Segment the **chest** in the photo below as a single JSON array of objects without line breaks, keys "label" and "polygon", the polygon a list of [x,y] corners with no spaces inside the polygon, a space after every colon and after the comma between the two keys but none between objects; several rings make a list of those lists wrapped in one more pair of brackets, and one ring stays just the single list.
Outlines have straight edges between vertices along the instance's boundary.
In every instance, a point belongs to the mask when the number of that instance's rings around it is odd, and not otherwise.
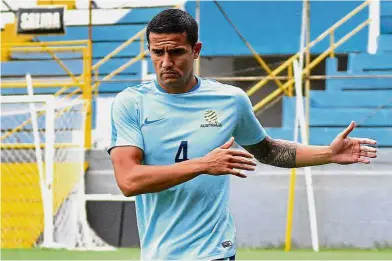
[{"label": "chest", "polygon": [[203,156],[212,150],[222,145],[232,136],[236,123],[236,109],[232,99],[221,99],[199,100],[179,99],[171,101],[159,100],[150,100],[144,101],[140,116],[140,123],[144,144],[144,159],[146,163],[152,165],[171,164],[185,160]]}]

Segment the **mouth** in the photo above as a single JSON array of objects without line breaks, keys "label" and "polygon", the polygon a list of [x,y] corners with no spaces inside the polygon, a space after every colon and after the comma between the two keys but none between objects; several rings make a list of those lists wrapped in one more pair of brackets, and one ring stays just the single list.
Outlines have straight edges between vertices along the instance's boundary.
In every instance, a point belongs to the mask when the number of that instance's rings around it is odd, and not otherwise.
[{"label": "mouth", "polygon": [[163,76],[168,77],[174,77],[178,76],[178,73],[174,72],[166,72],[162,73]]}]

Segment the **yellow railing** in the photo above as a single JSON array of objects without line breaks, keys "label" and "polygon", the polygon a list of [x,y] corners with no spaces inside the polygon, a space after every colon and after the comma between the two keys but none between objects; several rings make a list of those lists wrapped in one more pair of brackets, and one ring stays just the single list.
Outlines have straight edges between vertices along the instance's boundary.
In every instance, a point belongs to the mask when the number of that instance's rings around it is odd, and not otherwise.
[{"label": "yellow railing", "polygon": [[[44,88],[63,87],[53,95],[58,96],[66,92],[69,88],[78,87],[73,91],[65,96],[65,98],[71,98],[74,94],[82,92],[83,99],[87,101],[86,131],[85,138],[86,149],[91,147],[91,124],[92,120],[91,93],[91,66],[87,66],[91,60],[91,44],[87,39],[82,41],[68,41],[46,42],[14,43],[6,43],[11,52],[31,52],[35,53],[40,52],[48,52],[54,59],[67,73],[70,77],[72,81],[33,81],[33,88]],[[55,54],[59,52],[77,52],[82,54],[83,70],[82,76],[83,75],[87,76],[83,78],[75,76]],[[0,86],[2,88],[26,88],[26,83],[23,79],[22,81],[1,81]],[[20,131],[23,127],[30,123],[32,119],[28,119],[12,130],[5,133],[1,136],[1,140],[3,140],[15,133]],[[36,116],[42,116],[44,113],[40,113]]]},{"label": "yellow railing", "polygon": [[106,76],[101,80],[93,85],[92,89],[94,92],[94,89],[98,88],[102,81],[108,80],[110,79],[130,66],[136,62],[143,59],[148,52],[144,50],[144,36],[146,29],[147,28],[144,28],[132,37],[123,43],[118,47],[95,64],[93,65],[92,69],[96,75],[98,75],[99,69],[99,68],[109,60],[127,47],[135,41],[139,39],[140,39],[140,45],[141,52],[140,54],[121,66]]},{"label": "yellow railing", "polygon": [[[33,82],[34,87],[56,87],[65,86],[69,87],[76,86],[82,87],[84,85],[79,80],[71,71],[62,61],[61,59],[56,56],[56,53],[63,52],[83,52],[87,45],[88,49],[88,40],[80,40],[78,41],[67,41],[45,42],[11,43],[6,43],[2,45],[2,48],[8,48],[12,52],[46,52],[50,54],[55,61],[59,64],[72,80],[72,82],[60,82],[56,81],[50,82],[47,81],[43,82]],[[25,88],[26,86],[25,81],[1,81],[0,86],[2,88]]]},{"label": "yellow railing", "polygon": [[[58,96],[65,93],[70,88],[75,87],[79,87],[66,95],[65,98],[82,98],[89,102],[86,120],[86,131],[85,135],[86,141],[86,148],[91,148],[92,111],[91,104],[92,96],[93,92],[97,93],[99,85],[104,81],[110,79],[136,62],[141,60],[148,54],[148,50],[145,50],[144,34],[146,29],[143,29],[134,36],[122,44],[91,67],[91,44],[89,40],[77,41],[38,42],[22,43],[10,43],[6,46],[13,52],[47,52],[52,55],[53,59],[61,66],[71,79],[71,81],[58,80],[56,81],[52,80],[48,81],[38,80],[33,80],[33,88],[44,88],[63,87],[53,95]],[[92,86],[92,69],[97,75],[100,67],[117,54],[138,39],[140,39],[140,47],[141,53],[107,75],[101,80],[96,82]],[[59,52],[81,52],[83,59],[83,73],[76,77],[55,54]],[[0,88],[26,88],[26,83],[23,79],[18,81],[1,81]],[[5,133],[1,136],[2,140],[19,131],[25,126],[31,122],[30,118],[12,130]],[[74,97],[81,92],[83,94]],[[37,115],[42,117],[42,114]]]},{"label": "yellow railing", "polygon": [[[343,37],[337,42],[335,42],[335,30],[351,18],[369,5],[369,0],[367,0],[337,22],[325,31],[314,40],[307,45],[306,44],[305,50],[313,47],[329,35],[330,37],[330,47],[316,58],[303,69],[302,75],[310,74],[310,71],[327,57],[327,56],[334,57],[335,49],[344,43],[371,22],[370,18],[360,24],[354,29]],[[248,96],[251,96],[267,84],[271,80],[275,80],[282,71],[287,70],[288,72],[288,81],[281,87],[273,92],[256,104],[255,104],[253,108],[255,112],[259,110],[281,95],[284,91],[290,88],[289,93],[292,93],[293,83],[294,85],[294,79],[292,76],[292,65],[294,60],[299,58],[300,54],[299,52],[291,57],[273,71],[264,79],[258,82],[247,91]]]},{"label": "yellow railing", "polygon": [[[263,69],[269,74],[267,75],[271,75],[272,71],[270,67],[268,65],[256,51],[246,39],[244,36],[235,25],[224,10],[222,6],[220,5],[218,1],[214,1],[215,4],[227,21],[232,27],[236,32],[237,34],[248,48],[251,52],[257,62],[258,62],[262,69]],[[273,78],[274,81],[279,88],[282,88],[283,84],[282,83],[279,79],[275,78]],[[282,89],[287,95],[289,94],[287,91]]]}]

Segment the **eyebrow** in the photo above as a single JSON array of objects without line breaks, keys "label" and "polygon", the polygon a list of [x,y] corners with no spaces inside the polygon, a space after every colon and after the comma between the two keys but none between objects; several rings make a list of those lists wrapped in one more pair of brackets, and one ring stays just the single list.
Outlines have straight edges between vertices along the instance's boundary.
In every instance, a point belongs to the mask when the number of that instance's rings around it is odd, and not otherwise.
[{"label": "eyebrow", "polygon": [[[167,51],[178,50],[186,50],[186,48],[184,47],[176,47],[172,48],[168,48],[170,49]],[[164,48],[151,48],[152,51],[159,51],[164,50]]]}]

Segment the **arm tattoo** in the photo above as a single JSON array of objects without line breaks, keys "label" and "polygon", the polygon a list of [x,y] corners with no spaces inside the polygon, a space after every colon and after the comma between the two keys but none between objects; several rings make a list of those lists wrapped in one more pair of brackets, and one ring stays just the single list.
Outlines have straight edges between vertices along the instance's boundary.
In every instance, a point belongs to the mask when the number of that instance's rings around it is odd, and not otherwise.
[{"label": "arm tattoo", "polygon": [[297,144],[293,142],[282,140],[275,140],[267,136],[267,137],[257,144],[248,146],[244,146],[244,148],[254,155],[256,159],[263,163],[274,166],[278,167],[287,168],[296,168],[296,152]]}]

